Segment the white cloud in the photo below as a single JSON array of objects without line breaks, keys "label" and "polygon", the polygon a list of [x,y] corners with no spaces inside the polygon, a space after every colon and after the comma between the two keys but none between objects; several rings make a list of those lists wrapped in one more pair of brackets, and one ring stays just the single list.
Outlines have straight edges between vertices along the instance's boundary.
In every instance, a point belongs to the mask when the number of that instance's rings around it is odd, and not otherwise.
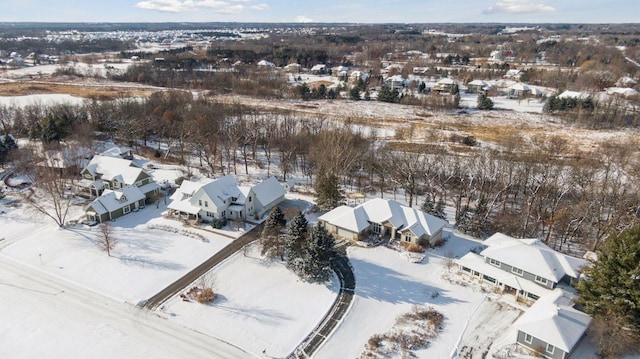
[{"label": "white cloud", "polygon": [[250,3],[255,0],[147,0],[136,3],[135,7],[143,9],[165,12],[170,12],[177,13],[191,11],[196,11],[204,9],[213,9],[217,12],[223,14],[236,14],[245,10],[245,6],[239,3]]},{"label": "white cloud", "polygon": [[261,11],[270,9],[269,8],[269,6],[267,4],[263,3],[259,4],[258,4],[250,6],[251,9],[254,10]]},{"label": "white cloud", "polygon": [[535,3],[528,0],[500,0],[482,12],[485,14],[508,13],[509,14],[537,13],[546,12],[553,12],[557,10],[554,7],[540,3]]},{"label": "white cloud", "polygon": [[300,23],[307,23],[314,22],[314,20],[306,16],[300,15],[295,17],[294,21]]}]

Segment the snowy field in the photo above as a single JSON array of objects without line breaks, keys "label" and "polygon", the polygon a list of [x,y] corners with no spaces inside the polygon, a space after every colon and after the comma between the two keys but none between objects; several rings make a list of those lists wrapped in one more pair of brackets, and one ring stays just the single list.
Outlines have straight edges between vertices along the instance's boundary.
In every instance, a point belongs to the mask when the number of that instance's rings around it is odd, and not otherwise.
[{"label": "snowy field", "polygon": [[13,96],[0,96],[0,106],[11,106],[24,107],[30,105],[41,105],[50,106],[58,104],[68,104],[77,105],[81,104],[86,100],[83,98],[77,97],[66,94],[35,94],[37,95]]},{"label": "snowy field", "polygon": [[101,250],[97,243],[99,232],[99,226],[93,227],[78,225],[59,230],[53,221],[24,212],[25,207],[17,209],[1,208],[5,213],[0,215],[1,237],[5,238],[1,253],[18,261],[37,268],[42,271],[58,276],[118,300],[136,304],[149,298],[185,274],[228,244],[232,239],[208,232],[190,229],[206,238],[206,243],[199,239],[155,228],[162,225],[182,229],[182,223],[162,218],[160,213],[167,209],[162,203],[159,209],[151,205],[139,211],[120,218],[111,224],[118,242],[110,256]]},{"label": "snowy field", "polygon": [[251,245],[246,252],[239,252],[205,275],[206,280],[213,281],[213,287],[218,296],[214,302],[209,305],[183,301],[180,297],[175,297],[165,304],[161,310],[162,314],[173,321],[228,342],[258,356],[265,350],[269,357],[286,357],[307,336],[322,319],[336,298],[339,287],[339,281],[335,276],[329,286],[302,282],[279,261],[266,261],[260,257],[258,245]]}]

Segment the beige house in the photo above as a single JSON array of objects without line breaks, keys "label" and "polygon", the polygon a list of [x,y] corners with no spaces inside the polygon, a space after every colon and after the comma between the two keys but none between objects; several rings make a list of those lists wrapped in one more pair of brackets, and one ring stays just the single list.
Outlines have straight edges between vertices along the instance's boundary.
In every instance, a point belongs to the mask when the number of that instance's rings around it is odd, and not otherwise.
[{"label": "beige house", "polygon": [[341,206],[319,217],[319,224],[325,228],[331,233],[339,237],[351,240],[361,240],[372,235],[399,241],[403,243],[410,243],[424,245],[428,244],[432,245],[442,239],[442,230],[447,225],[446,221],[410,207],[401,204],[395,201],[376,198],[368,201],[355,207]]}]

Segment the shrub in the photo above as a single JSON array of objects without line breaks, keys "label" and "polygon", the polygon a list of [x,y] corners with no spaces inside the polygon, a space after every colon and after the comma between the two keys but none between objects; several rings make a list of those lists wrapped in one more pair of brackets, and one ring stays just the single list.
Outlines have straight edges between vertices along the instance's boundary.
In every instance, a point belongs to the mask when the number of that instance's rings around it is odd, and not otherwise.
[{"label": "shrub", "polygon": [[209,303],[214,301],[216,297],[216,294],[214,293],[212,288],[204,288],[206,289],[200,291],[197,293],[195,298],[197,302],[202,303]]},{"label": "shrub", "polygon": [[415,253],[423,253],[423,247],[420,245],[411,243],[407,246],[407,250],[410,252]]},{"label": "shrub", "polygon": [[221,218],[217,219],[214,219],[211,223],[212,227],[216,229],[220,229],[224,227],[227,223],[227,219],[225,218]]},{"label": "shrub", "polygon": [[380,345],[380,337],[376,335],[375,335],[369,339],[368,342],[369,347],[373,349],[377,349]]}]

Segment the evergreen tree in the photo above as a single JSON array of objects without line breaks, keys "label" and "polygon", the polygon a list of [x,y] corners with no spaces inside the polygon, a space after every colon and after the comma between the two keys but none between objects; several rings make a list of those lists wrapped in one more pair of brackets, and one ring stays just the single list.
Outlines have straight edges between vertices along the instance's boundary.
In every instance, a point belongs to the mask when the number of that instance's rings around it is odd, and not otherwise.
[{"label": "evergreen tree", "polygon": [[340,188],[338,177],[332,173],[325,173],[317,177],[316,182],[316,191],[317,195],[316,202],[317,207],[322,211],[328,211],[333,209],[344,203],[344,195]]},{"label": "evergreen tree", "polygon": [[287,262],[287,266],[291,268],[298,265],[298,260],[302,258],[306,242],[308,229],[308,222],[302,212],[298,212],[290,221],[284,241],[284,251],[285,259]]},{"label": "evergreen tree", "polygon": [[431,215],[442,219],[446,219],[446,215],[444,211],[445,204],[443,200],[439,199],[435,205],[429,196],[427,196],[424,202],[421,207],[422,211]]},{"label": "evergreen tree", "polygon": [[597,261],[591,266],[584,268],[583,273],[585,277],[577,286],[579,296],[576,301],[594,320],[592,327],[599,329],[594,330],[602,353],[605,357],[612,358],[620,356],[629,350],[640,348],[640,226],[609,237],[599,251]]},{"label": "evergreen tree", "polygon": [[378,93],[377,100],[382,102],[386,102],[393,103],[398,101],[399,99],[399,94],[397,90],[391,90],[388,86],[384,85],[384,87],[383,85]]},{"label": "evergreen tree", "polygon": [[351,100],[357,101],[361,100],[360,93],[360,88],[356,86],[357,87],[353,87],[349,92],[349,96]]},{"label": "evergreen tree", "polygon": [[285,247],[284,235],[281,233],[286,221],[283,213],[277,205],[271,212],[268,218],[265,222],[262,234],[261,242],[262,246],[262,255],[265,255],[269,257],[278,257],[284,261]]},{"label": "evergreen tree", "polygon": [[303,83],[297,86],[297,91],[300,96],[300,98],[304,100],[308,100],[311,96],[311,91],[307,84],[305,83]]},{"label": "evergreen tree", "polygon": [[436,204],[433,215],[436,217],[446,220],[445,206],[445,202],[444,202],[441,197]]},{"label": "evergreen tree", "polygon": [[304,271],[302,274],[302,278],[311,281],[325,282],[329,280],[332,271],[331,266],[331,260],[334,255],[334,245],[335,241],[333,236],[327,232],[325,228],[320,226],[314,226],[309,235],[308,246],[306,249],[305,264],[303,267]]},{"label": "evergreen tree", "polygon": [[480,94],[477,99],[477,105],[478,109],[483,110],[489,110],[493,109],[494,105],[493,101],[485,94]]}]

